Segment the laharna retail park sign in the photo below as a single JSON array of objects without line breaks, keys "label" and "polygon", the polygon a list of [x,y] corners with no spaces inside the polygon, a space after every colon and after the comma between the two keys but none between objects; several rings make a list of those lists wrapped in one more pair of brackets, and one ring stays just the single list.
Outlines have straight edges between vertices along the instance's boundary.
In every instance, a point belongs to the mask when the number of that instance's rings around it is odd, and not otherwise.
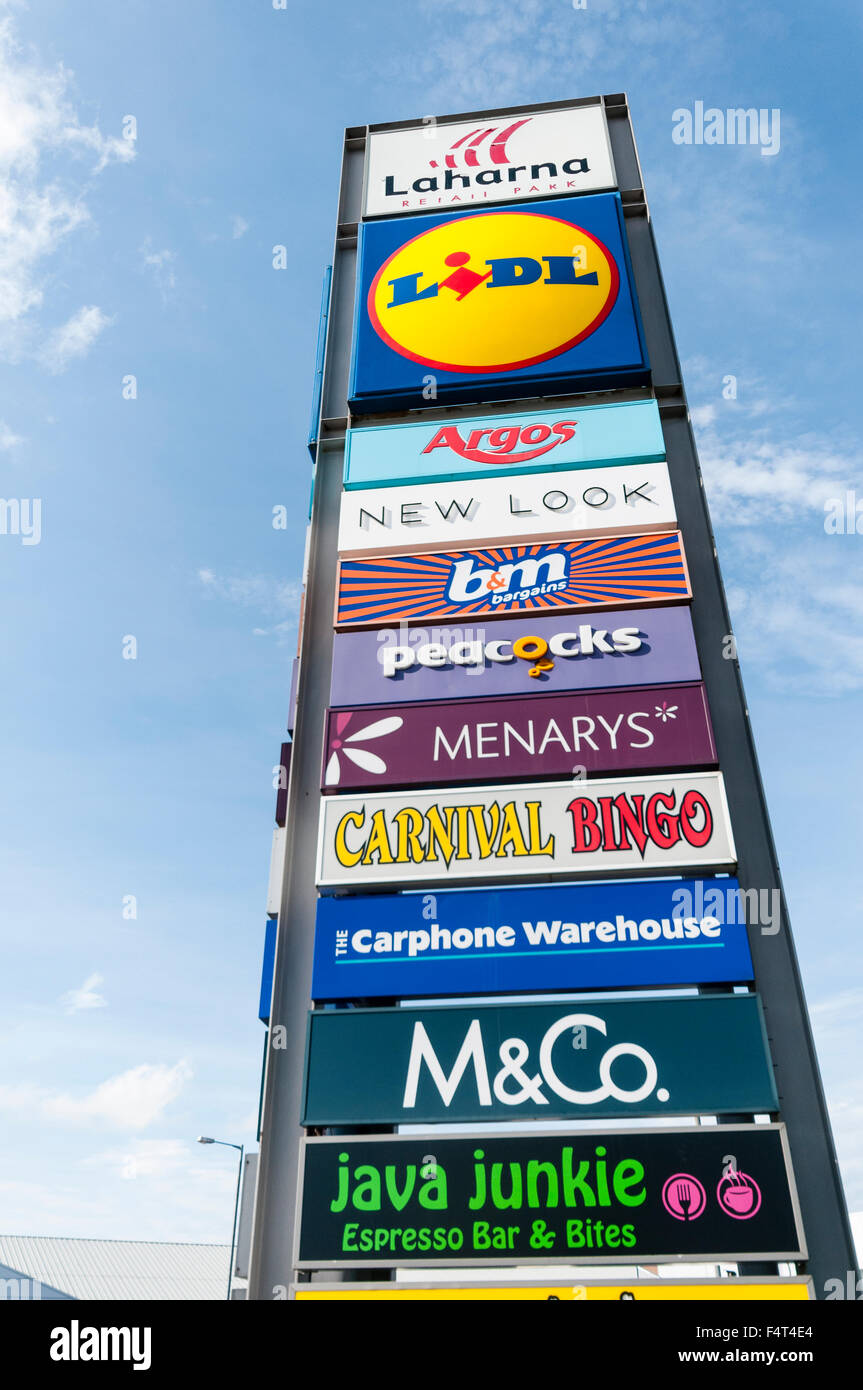
[{"label": "laharna retail park sign", "polygon": [[560,110],[509,115],[461,122],[427,122],[416,128],[373,132],[369,139],[369,163],[365,195],[365,217],[384,216],[477,203],[586,192],[617,187],[604,112],[599,103]]}]

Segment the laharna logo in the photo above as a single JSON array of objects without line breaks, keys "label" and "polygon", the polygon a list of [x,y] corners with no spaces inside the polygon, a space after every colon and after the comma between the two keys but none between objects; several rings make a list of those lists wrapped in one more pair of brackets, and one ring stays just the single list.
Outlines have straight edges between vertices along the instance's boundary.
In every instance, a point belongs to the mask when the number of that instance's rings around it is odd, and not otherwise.
[{"label": "laharna logo", "polygon": [[463,216],[438,224],[401,245],[384,262],[370,287],[367,304],[370,321],[383,342],[402,356],[426,366],[454,372],[487,373],[521,368],[543,362],[571,349],[594,332],[612,311],[621,279],[615,260],[605,245],[587,231],[563,219],[527,211],[505,211]]}]

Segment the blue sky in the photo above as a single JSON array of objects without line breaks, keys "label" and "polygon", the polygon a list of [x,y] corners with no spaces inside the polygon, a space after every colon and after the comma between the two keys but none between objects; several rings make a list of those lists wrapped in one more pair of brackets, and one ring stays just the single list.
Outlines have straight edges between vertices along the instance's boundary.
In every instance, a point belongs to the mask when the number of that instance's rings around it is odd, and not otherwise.
[{"label": "blue sky", "polygon": [[[277,761],[294,647],[310,463],[305,448],[322,273],[332,245],[343,126],[616,91],[627,91],[694,419],[796,937],[851,1206],[863,1212],[863,1087],[857,1063],[863,1007],[857,792],[863,778],[858,712],[863,676],[863,536],[825,534],[824,501],[856,486],[861,502],[858,277],[852,275],[860,180],[850,179],[847,93],[859,84],[859,11],[849,3],[769,5],[547,0],[366,0],[366,4],[206,0],[88,0],[88,5],[0,3],[0,473],[3,497],[42,499],[40,544],[0,534],[4,602],[0,830],[3,936],[0,1227],[5,1232],[208,1241],[229,1238],[234,1156],[193,1145],[197,1133],[253,1142],[263,1032],[256,1011]],[[695,102],[781,111],[781,149],[674,144],[672,113]],[[289,506],[288,530],[272,530],[272,506]],[[273,245],[287,246],[287,269],[272,269]],[[737,377],[736,401],[721,394],[727,374]],[[123,660],[123,638],[132,635],[138,658]],[[122,397],[127,376],[136,377],[137,398]]]}]

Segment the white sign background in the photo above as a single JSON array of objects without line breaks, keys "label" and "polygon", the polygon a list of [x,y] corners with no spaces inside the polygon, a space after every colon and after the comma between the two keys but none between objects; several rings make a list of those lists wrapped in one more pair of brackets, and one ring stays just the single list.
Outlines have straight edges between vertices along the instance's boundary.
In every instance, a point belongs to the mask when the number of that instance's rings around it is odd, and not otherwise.
[{"label": "white sign background", "polygon": [[[512,201],[617,188],[604,109],[598,104],[526,115],[516,112],[458,123],[430,122],[414,129],[374,132],[369,136],[364,216],[371,217],[418,211],[437,211],[489,202]],[[568,172],[563,167],[565,162],[587,160],[586,171]],[[536,179],[531,178],[531,166],[552,163],[557,173],[541,168]],[[500,182],[491,181],[489,171],[499,171]],[[392,178],[393,193],[387,194],[387,177]],[[425,180],[418,191],[411,187],[417,180]],[[507,137],[506,130],[520,122]]]},{"label": "white sign background", "polygon": [[[505,785],[354,796],[335,795],[322,798],[319,829],[317,882],[320,886],[357,887],[424,882],[448,883],[471,880],[566,876],[637,875],[646,871],[667,873],[699,867],[730,869],[737,863],[722,774],[715,772],[656,776]],[[395,813],[413,807],[422,817],[432,806],[440,807],[443,826],[447,824],[444,807],[481,807],[487,814],[479,819],[490,825],[489,810],[495,802],[501,810],[510,802],[514,803],[524,838],[528,840],[529,802],[540,806],[536,842],[543,845],[553,836],[553,853],[496,856],[494,844],[490,853],[482,858],[473,826],[469,838],[470,858],[460,859],[453,855],[448,866],[440,851],[436,862],[343,865],[336,856],[335,839],[339,824],[348,813],[362,814],[362,824],[349,823],[345,836],[349,849],[356,853],[368,839],[375,813],[383,810],[389,842],[396,845]],[[567,808],[575,798],[643,796],[645,809],[654,793],[674,794],[672,814],[680,809],[682,798],[689,789],[701,793],[710,807],[713,829],[709,842],[700,848],[682,838],[670,849],[662,849],[649,839],[643,855],[635,848],[573,852],[573,819]],[[419,842],[424,843],[427,831],[424,823]]]},{"label": "white sign background", "polygon": [[667,466],[665,462],[510,477],[380,488],[342,493],[338,546],[341,555],[358,556],[375,552],[404,553],[538,539],[566,539],[574,536],[614,534],[629,530],[675,530],[676,517]]}]

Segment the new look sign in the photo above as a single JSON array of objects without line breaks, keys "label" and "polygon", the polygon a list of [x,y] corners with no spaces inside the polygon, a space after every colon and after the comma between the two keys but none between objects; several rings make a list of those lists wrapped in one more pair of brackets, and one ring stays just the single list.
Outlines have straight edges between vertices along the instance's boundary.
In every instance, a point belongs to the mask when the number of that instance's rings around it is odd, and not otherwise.
[{"label": "new look sign", "polygon": [[314,1011],[309,1015],[303,1124],[309,1126],[459,1122],[498,1120],[774,1112],[778,1108],[758,996],[730,994],[666,1000],[525,1004]]},{"label": "new look sign", "polygon": [[346,442],[344,485],[347,490],[469,478],[503,477],[526,473],[659,461],[665,457],[665,446],[657,402],[646,400],[616,404],[487,416],[445,422],[404,424],[348,430]]},{"label": "new look sign", "polygon": [[558,875],[668,873],[693,867],[733,868],[736,859],[722,776],[715,772],[607,780],[556,782],[322,798],[318,851],[318,884],[333,887]]},{"label": "new look sign", "polygon": [[515,201],[541,196],[575,194],[616,187],[604,109],[598,103],[551,111],[526,113],[512,112],[485,119],[457,122],[428,122],[419,127],[371,132],[369,136],[364,209],[366,218],[492,202]]},{"label": "new look sign", "polygon": [[338,549],[343,555],[359,555],[380,551],[395,553],[431,547],[538,539],[562,539],[572,535],[611,534],[629,529],[668,530],[676,526],[676,517],[667,467],[664,462],[627,467],[608,467],[594,472],[586,470],[568,474],[535,474],[523,479],[484,479],[462,484],[441,483],[343,493],[340,514]]},{"label": "new look sign", "polygon": [[735,877],[710,880],[651,880],[373,895],[321,897],[317,905],[313,991],[315,1000],[468,995],[536,991],[641,988],[745,983],[753,979],[746,927],[746,905]]}]

